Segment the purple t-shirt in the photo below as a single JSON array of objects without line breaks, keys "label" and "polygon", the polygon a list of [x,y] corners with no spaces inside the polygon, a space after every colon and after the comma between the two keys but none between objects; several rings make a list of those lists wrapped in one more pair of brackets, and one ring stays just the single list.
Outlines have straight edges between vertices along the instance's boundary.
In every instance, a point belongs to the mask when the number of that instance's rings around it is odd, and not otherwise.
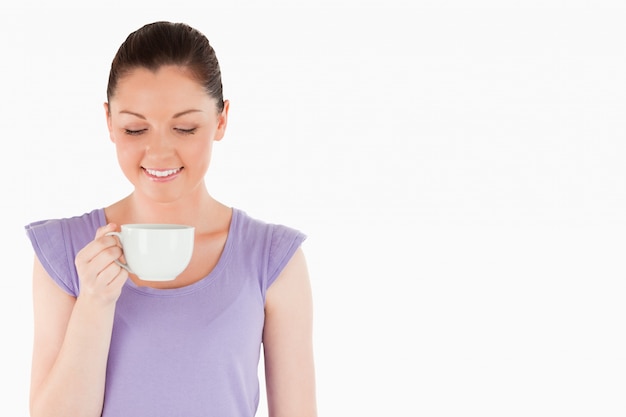
[{"label": "purple t-shirt", "polygon": [[[175,289],[158,289],[136,286],[131,280],[127,280],[117,303],[108,362],[103,417],[162,417],[221,417],[254,416],[258,407],[259,395],[258,369],[264,319],[265,293],[306,237],[301,232],[281,225],[269,224],[254,219],[238,209],[234,210],[225,246],[216,266],[206,277],[191,285]],[[106,224],[103,208],[81,216],[36,222],[25,227],[36,254],[50,276],[66,292],[76,297],[80,290],[74,259],[78,251],[93,239],[97,228]]]}]

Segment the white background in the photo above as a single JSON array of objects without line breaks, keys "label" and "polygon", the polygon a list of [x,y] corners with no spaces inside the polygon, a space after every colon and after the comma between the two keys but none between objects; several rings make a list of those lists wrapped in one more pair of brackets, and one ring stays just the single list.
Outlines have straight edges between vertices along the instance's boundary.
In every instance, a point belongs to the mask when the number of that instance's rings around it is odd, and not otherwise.
[{"label": "white background", "polygon": [[24,0],[19,8],[0,8],[1,77],[0,96],[3,243],[0,316],[3,339],[0,361],[0,416],[26,416],[32,327],[30,288],[32,250],[22,227],[34,220],[79,214],[112,203],[130,192],[108,140],[102,106],[110,61],[126,34],[153,20],[185,21],[203,31],[211,41],[221,62],[226,96],[232,103],[226,139],[217,145],[207,181],[215,197],[256,217],[297,227],[310,236],[305,243],[315,298],[315,342],[320,416],[626,416],[625,260],[626,240],[626,13],[620,1],[327,1],[298,6],[286,1],[260,6],[204,2],[204,8],[157,1],[142,7],[106,1],[100,9],[38,5]]}]

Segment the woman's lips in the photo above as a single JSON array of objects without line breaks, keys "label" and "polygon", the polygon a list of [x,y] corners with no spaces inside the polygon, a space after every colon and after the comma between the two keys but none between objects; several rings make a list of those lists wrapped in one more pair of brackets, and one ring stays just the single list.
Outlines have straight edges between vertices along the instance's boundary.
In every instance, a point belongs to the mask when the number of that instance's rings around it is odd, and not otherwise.
[{"label": "woman's lips", "polygon": [[142,168],[144,172],[152,181],[163,182],[172,180],[179,175],[183,168],[167,169]]}]

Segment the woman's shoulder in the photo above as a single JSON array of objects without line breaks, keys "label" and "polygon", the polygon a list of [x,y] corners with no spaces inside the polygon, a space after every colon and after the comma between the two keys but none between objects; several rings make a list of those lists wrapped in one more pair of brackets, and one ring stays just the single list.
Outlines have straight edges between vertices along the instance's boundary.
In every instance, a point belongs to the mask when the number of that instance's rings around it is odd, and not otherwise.
[{"label": "woman's shoulder", "polygon": [[69,294],[75,296],[79,293],[79,285],[73,262],[75,256],[87,243],[93,239],[96,230],[105,223],[104,213],[103,209],[96,209],[89,212],[68,217],[52,218],[33,222],[25,226],[27,235],[30,240],[36,255],[50,276]]},{"label": "woman's shoulder", "polygon": [[104,209],[100,208],[82,214],[65,217],[61,217],[35,221],[26,225],[25,228],[28,236],[37,249],[55,250],[55,246],[67,247],[67,243],[74,243],[77,247],[92,240],[97,229],[106,224]]},{"label": "woman's shoulder", "polygon": [[25,226],[26,230],[42,229],[54,227],[58,227],[62,225],[66,225],[74,229],[89,228],[89,229],[101,227],[102,225],[106,224],[105,213],[103,208],[98,208],[85,213],[63,217],[58,217],[35,221],[30,223]]},{"label": "woman's shoulder", "polygon": [[273,222],[249,215],[246,211],[238,208],[233,208],[232,224],[231,229],[235,230],[248,238],[252,238],[279,239],[286,236],[301,236],[303,239],[307,237],[302,231],[295,227],[286,225],[279,222]]},{"label": "woman's shoulder", "polygon": [[295,252],[308,236],[300,230],[278,222],[267,221],[248,215],[245,211],[238,209],[233,209],[233,219],[230,231],[235,233],[238,245],[242,249],[241,253],[250,254],[257,253],[265,266],[269,285],[274,280]]}]

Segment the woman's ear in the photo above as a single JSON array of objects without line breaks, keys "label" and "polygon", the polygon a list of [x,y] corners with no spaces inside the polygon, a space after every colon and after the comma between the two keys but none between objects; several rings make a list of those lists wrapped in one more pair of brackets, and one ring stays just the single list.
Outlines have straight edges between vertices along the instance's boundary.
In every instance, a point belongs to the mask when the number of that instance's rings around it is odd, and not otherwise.
[{"label": "woman's ear", "polygon": [[113,140],[112,133],[112,124],[109,103],[105,102],[103,104],[104,107],[106,120],[107,126],[109,133],[110,139]]},{"label": "woman's ear", "polygon": [[215,135],[214,140],[217,141],[221,140],[224,136],[227,125],[228,118],[229,104],[230,104],[228,100],[224,100],[224,107],[222,111],[218,116],[218,123],[217,130]]}]

